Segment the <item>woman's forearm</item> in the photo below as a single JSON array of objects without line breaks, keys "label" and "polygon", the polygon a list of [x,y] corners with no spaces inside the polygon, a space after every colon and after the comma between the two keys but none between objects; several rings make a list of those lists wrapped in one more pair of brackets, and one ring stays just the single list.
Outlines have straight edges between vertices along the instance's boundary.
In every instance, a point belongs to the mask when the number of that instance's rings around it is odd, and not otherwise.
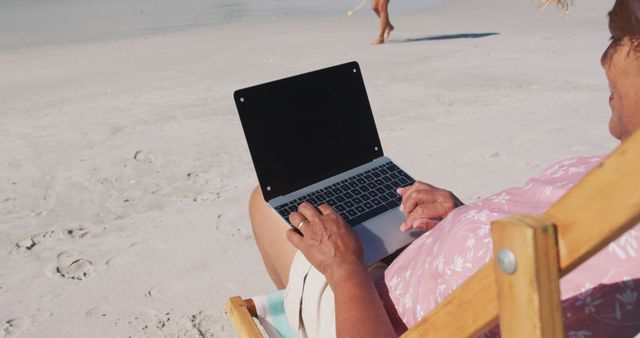
[{"label": "woman's forearm", "polygon": [[396,337],[395,332],[366,268],[355,268],[347,273],[343,274],[345,277],[339,277],[329,281],[335,297],[335,309],[337,337]]}]

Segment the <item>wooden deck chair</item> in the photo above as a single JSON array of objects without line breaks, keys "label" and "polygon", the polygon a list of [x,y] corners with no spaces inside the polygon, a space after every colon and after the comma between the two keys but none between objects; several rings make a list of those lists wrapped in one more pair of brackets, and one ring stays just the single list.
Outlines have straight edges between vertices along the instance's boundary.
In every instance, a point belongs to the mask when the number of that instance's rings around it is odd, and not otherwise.
[{"label": "wooden deck chair", "polygon": [[[573,270],[614,240],[640,222],[640,131],[636,133],[613,151],[606,160],[552,206],[542,215],[514,216],[492,222],[494,258],[478,271],[416,325],[406,332],[402,337],[476,337],[500,323],[501,337],[564,337],[559,283],[559,279]],[[239,297],[232,297],[227,304],[227,314],[235,326],[240,337],[261,337],[247,307],[250,301],[244,301]]]}]

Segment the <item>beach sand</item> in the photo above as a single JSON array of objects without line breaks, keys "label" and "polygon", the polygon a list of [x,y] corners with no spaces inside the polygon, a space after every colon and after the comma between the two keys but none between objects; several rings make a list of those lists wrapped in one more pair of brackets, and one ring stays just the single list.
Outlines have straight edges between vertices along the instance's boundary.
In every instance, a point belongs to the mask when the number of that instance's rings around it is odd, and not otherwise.
[{"label": "beach sand", "polygon": [[508,0],[450,0],[420,12],[392,13],[395,29],[390,44],[370,47],[378,23],[366,9],[353,16],[302,18],[235,23],[163,33],[8,50],[0,53],[0,226],[0,337],[233,337],[234,331],[224,314],[224,300],[233,295],[251,296],[274,290],[253,241],[247,210],[248,197],[257,181],[231,95],[235,89],[352,60],[360,62],[385,153],[418,179],[452,190],[465,202],[520,183],[553,161],[570,156],[606,153],[618,144],[607,132],[609,90],[598,60],[608,41],[606,14],[613,1],[577,1],[568,17],[551,7],[540,13],[535,1],[516,2]]}]

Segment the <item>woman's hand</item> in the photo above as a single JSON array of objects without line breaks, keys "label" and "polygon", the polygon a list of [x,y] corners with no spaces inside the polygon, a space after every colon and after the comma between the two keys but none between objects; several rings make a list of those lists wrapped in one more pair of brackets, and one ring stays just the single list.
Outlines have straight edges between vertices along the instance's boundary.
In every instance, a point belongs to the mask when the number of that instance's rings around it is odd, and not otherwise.
[{"label": "woman's hand", "polygon": [[449,191],[435,187],[423,182],[416,181],[413,185],[398,189],[397,193],[402,196],[402,202],[400,208],[405,214],[405,220],[400,227],[400,231],[406,231],[412,228],[420,230],[430,230],[436,225],[454,209],[460,206],[464,205],[454,194]]},{"label": "woman's hand", "polygon": [[303,236],[292,229],[287,231],[287,237],[294,247],[301,251],[310,263],[320,272],[325,275],[329,284],[335,283],[341,279],[347,277],[355,272],[361,272],[362,268],[366,271],[364,264],[364,255],[362,246],[354,231],[334,209],[324,203],[317,208],[304,201],[299,207],[297,212],[292,212],[289,217],[290,223],[300,230]]}]

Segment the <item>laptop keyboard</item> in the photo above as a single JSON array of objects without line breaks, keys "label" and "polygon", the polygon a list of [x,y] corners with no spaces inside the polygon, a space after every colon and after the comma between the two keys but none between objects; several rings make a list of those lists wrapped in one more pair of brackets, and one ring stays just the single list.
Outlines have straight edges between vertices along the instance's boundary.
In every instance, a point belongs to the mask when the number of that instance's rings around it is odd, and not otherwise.
[{"label": "laptop keyboard", "polygon": [[338,182],[276,207],[276,211],[289,223],[288,217],[291,212],[296,211],[301,203],[306,201],[315,206],[326,204],[332,206],[352,227],[400,205],[402,197],[396,193],[396,189],[413,184],[415,180],[394,164],[389,162],[376,167]]}]

